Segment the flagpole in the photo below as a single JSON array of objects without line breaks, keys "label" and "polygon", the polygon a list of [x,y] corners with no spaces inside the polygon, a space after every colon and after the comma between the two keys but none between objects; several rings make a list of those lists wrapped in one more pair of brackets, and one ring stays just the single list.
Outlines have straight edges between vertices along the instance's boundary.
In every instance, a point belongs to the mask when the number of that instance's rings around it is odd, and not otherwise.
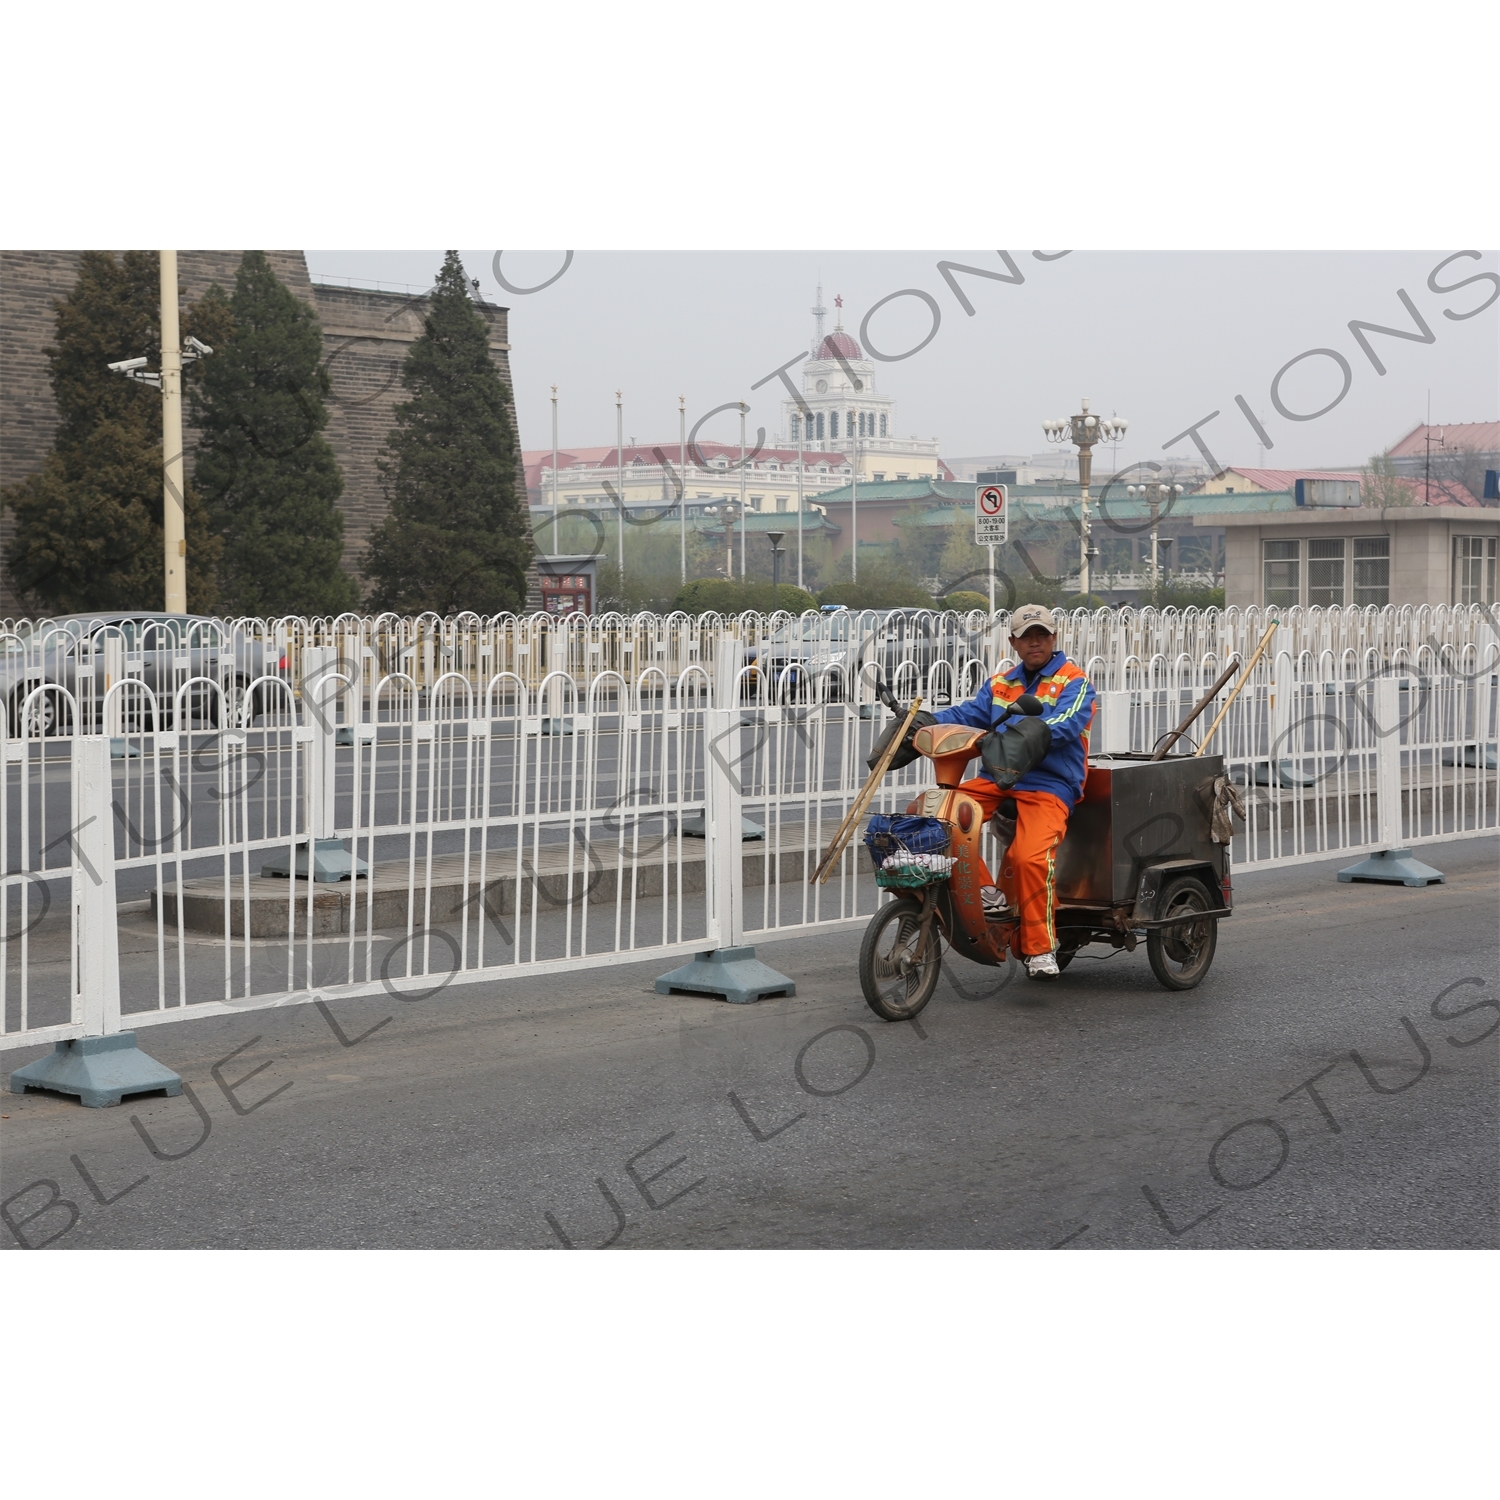
[{"label": "flagpole", "polygon": [[680,516],[681,583],[686,586],[686,498],[685,483],[686,477],[685,454],[685,396],[679,396],[680,413],[679,495]]},{"label": "flagpole", "polygon": [[798,535],[798,573],[797,578],[799,590],[804,587],[803,570],[803,466],[804,462],[803,441],[803,430],[806,424],[806,415],[800,412],[796,418],[798,430],[797,487]]},{"label": "flagpole", "polygon": [[624,507],[625,503],[624,488],[622,392],[617,389],[617,487],[618,503],[617,532],[619,588],[623,607],[625,573],[624,554]]},{"label": "flagpole", "polygon": [[[858,473],[858,454],[857,441],[851,438],[851,525],[852,543],[851,582],[857,582],[857,495]],[[854,414],[846,412],[846,419]],[[853,425],[846,420],[846,427]]]},{"label": "flagpole", "polygon": [[552,487],[553,491],[552,502],[553,520],[552,533],[553,553],[557,556],[560,552],[558,534],[558,408],[557,385],[551,386],[552,424]]},{"label": "flagpole", "polygon": [[739,500],[740,514],[741,566],[741,582],[746,582],[746,505],[745,458],[745,424],[747,405],[742,401],[740,405],[740,495]]}]

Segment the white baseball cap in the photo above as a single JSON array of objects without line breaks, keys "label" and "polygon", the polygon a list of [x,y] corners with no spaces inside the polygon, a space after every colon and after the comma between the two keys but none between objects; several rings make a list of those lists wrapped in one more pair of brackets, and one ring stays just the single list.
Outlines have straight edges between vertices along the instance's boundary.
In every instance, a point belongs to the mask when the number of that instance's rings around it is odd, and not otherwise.
[{"label": "white baseball cap", "polygon": [[1012,613],[1009,626],[1009,634],[1014,638],[1020,638],[1031,629],[1042,628],[1046,633],[1055,635],[1057,631],[1056,621],[1050,609],[1038,604],[1028,604],[1020,607]]}]

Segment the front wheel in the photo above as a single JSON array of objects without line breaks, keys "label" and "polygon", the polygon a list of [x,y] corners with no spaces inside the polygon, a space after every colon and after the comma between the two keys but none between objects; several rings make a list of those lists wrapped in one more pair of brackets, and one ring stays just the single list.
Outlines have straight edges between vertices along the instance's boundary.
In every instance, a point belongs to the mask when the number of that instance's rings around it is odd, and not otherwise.
[{"label": "front wheel", "polygon": [[859,972],[863,993],[871,1009],[885,1020],[894,1022],[911,1019],[923,1009],[935,991],[941,968],[941,942],[935,919],[928,925],[925,950],[919,955],[915,952],[922,937],[922,901],[909,896],[899,898],[882,906],[869,923],[860,951]]},{"label": "front wheel", "polygon": [[1217,922],[1213,916],[1194,916],[1209,909],[1209,898],[1203,885],[1192,876],[1180,876],[1167,883],[1158,908],[1164,920],[1182,919],[1177,925],[1151,930],[1147,936],[1147,953],[1153,972],[1164,987],[1174,990],[1186,990],[1197,986],[1208,972],[1216,948]]}]

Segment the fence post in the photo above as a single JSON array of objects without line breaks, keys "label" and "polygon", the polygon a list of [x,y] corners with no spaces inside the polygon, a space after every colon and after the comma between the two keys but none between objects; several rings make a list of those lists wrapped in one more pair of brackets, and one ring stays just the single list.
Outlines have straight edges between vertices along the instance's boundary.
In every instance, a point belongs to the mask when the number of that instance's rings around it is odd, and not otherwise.
[{"label": "fence post", "polygon": [[182,1090],[181,1077],[139,1050],[133,1031],[121,1031],[120,986],[115,868],[113,785],[109,735],[76,735],[71,752],[73,825],[67,836],[71,849],[71,915],[75,973],[74,1012],[86,1035],[56,1044],[52,1053],[10,1074],[10,1091],[23,1094],[30,1088],[77,1096],[83,1106],[96,1108],[120,1103],[123,1096],[154,1092],[178,1095]]},{"label": "fence post", "polygon": [[1131,750],[1131,731],[1130,714],[1132,693],[1124,690],[1107,690],[1098,693],[1102,718],[1101,733],[1097,749],[1100,754],[1124,754]]},{"label": "fence post", "polygon": [[[303,727],[310,735],[307,770],[305,779],[306,825],[312,850],[312,879],[318,883],[340,882],[368,874],[368,865],[345,849],[343,841],[335,836],[334,814],[338,694],[340,689],[338,652],[334,647],[305,647],[302,652],[301,698]],[[308,844],[299,845],[294,862],[280,852],[261,868],[264,875],[308,877]]]},{"label": "fence post", "polygon": [[743,944],[744,873],[743,836],[743,726],[739,701],[739,642],[726,631],[721,631],[715,649],[713,706],[704,714],[705,850],[705,882],[710,922],[720,944],[654,981],[656,992],[709,995],[734,1003],[748,1003],[770,996],[795,996],[795,983],[756,958],[754,946]]},{"label": "fence post", "polygon": [[[1412,887],[1424,887],[1431,883],[1443,883],[1443,874],[1415,858],[1403,842],[1402,803],[1400,681],[1388,671],[1373,681],[1373,694],[1378,842],[1384,846],[1379,852],[1338,872],[1339,882],[1397,883]],[[1419,780],[1414,773],[1411,788],[1413,829],[1417,828]]]}]

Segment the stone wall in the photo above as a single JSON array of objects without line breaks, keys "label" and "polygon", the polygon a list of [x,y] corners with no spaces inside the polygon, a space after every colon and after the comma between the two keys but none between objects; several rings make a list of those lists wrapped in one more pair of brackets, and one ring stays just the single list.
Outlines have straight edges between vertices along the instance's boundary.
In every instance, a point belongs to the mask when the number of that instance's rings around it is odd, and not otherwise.
[{"label": "stone wall", "polygon": [[[393,421],[393,408],[404,396],[399,377],[402,359],[423,328],[424,298],[311,283],[302,251],[267,251],[274,269],[293,294],[316,312],[322,325],[326,365],[331,381],[326,435],[344,475],[345,563],[355,573],[370,531],[385,514],[386,502],[376,461]],[[45,352],[55,333],[54,301],[66,297],[76,278],[80,254],[67,251],[0,251],[0,485],[14,483],[41,469],[58,424]],[[241,251],[180,251],[178,257],[184,304],[196,300],[215,282],[231,294]],[[490,328],[490,349],[504,384],[511,391],[507,308],[478,305]],[[19,606],[0,559],[0,614],[14,614]],[[526,494],[519,438],[516,456],[518,495]],[[10,517],[0,515],[0,545],[10,536]],[[185,437],[190,466],[195,434],[188,430]],[[516,421],[513,393],[509,415]],[[528,592],[538,593],[533,575]]]}]

